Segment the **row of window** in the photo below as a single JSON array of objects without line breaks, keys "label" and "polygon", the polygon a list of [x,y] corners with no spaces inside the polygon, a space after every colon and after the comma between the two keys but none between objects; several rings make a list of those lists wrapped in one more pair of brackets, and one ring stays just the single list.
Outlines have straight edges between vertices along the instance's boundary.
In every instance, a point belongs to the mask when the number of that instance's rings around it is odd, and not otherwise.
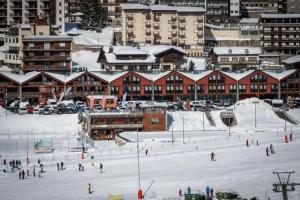
[{"label": "row of window", "polygon": [[[30,52],[28,55],[29,57],[40,56],[39,53],[37,56],[34,52]],[[46,57],[50,57],[51,56],[50,52],[45,52],[42,54]],[[64,52],[59,52],[59,54],[58,55],[62,57],[66,56],[66,53]],[[54,54],[51,55],[54,56],[58,54],[56,54],[52,55]]]},{"label": "row of window", "polygon": [[5,43],[19,43],[19,38],[5,38]]},{"label": "row of window", "polygon": [[[44,49],[48,50],[51,49],[51,43],[47,42],[42,45],[44,45]],[[28,42],[28,47],[30,48],[34,48],[35,47],[35,43],[30,42],[29,44]],[[59,45],[59,47],[65,47],[66,45],[66,43],[62,42],[60,42]]]}]

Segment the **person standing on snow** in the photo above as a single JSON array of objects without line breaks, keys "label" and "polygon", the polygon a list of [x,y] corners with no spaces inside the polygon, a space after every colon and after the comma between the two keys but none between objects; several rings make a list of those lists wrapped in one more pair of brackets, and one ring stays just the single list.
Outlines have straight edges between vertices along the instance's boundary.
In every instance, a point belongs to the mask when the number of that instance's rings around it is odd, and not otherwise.
[{"label": "person standing on snow", "polygon": [[249,140],[247,138],[246,142],[246,146],[249,147]]},{"label": "person standing on snow", "polygon": [[275,152],[272,144],[271,143],[270,148],[271,154],[275,154]]},{"label": "person standing on snow", "polygon": [[215,161],[215,153],[213,152],[209,155],[211,155],[211,161]]},{"label": "person standing on snow", "polygon": [[89,184],[88,182],[88,193],[91,194],[93,193],[91,186],[90,182]]},{"label": "person standing on snow", "polygon": [[293,141],[293,137],[291,132],[290,135],[290,141]]},{"label": "person standing on snow", "polygon": [[57,163],[57,171],[61,170],[60,169],[59,163]]},{"label": "person standing on snow", "polygon": [[33,168],[33,177],[35,177],[36,173],[36,171],[34,170],[36,170],[34,165]]},{"label": "person standing on snow", "polygon": [[103,167],[103,165],[104,164],[100,163],[100,173],[104,172],[102,171]]},{"label": "person standing on snow", "polygon": [[209,185],[208,187],[207,185],[206,190],[207,197],[209,197],[210,191]]},{"label": "person standing on snow", "polygon": [[19,173],[19,180],[21,180],[22,174],[20,169],[18,175]]},{"label": "person standing on snow", "polygon": [[269,148],[267,146],[266,151],[266,156],[269,156]]},{"label": "person standing on snow", "polygon": [[25,179],[25,172],[26,171],[22,170],[22,179]]}]

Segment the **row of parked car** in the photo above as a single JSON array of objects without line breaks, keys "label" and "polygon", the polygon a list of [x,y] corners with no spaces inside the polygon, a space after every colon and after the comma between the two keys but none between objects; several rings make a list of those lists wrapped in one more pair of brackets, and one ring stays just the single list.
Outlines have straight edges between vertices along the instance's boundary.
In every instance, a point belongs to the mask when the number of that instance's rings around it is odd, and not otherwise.
[{"label": "row of parked car", "polygon": [[56,103],[56,101],[49,101],[48,100],[47,105],[30,105],[28,101],[23,102],[18,100],[10,104],[7,109],[8,109],[13,112],[15,112],[21,114],[42,114],[46,115],[53,114],[69,114],[76,113],[80,111],[83,111],[84,107],[84,106],[83,102],[79,101],[74,102],[73,100],[66,100]]}]

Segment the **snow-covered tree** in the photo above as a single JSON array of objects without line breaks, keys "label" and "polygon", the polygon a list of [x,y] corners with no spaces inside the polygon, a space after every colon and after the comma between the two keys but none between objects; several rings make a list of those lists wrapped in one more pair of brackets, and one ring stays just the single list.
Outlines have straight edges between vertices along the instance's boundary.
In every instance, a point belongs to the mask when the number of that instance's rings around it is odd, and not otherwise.
[{"label": "snow-covered tree", "polygon": [[87,0],[84,5],[83,8],[83,14],[81,23],[81,27],[86,30],[93,30],[99,32],[106,26],[107,18],[107,13],[105,9],[104,9],[99,1],[100,0]]}]

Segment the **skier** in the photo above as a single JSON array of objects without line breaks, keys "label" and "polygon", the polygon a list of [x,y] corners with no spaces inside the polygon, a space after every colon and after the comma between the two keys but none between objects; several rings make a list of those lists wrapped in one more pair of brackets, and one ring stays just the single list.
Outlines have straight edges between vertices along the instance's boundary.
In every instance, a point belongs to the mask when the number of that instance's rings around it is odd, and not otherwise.
[{"label": "skier", "polygon": [[3,160],[3,165],[6,166],[6,159]]},{"label": "skier", "polygon": [[246,142],[246,146],[249,147],[249,142],[247,138]]},{"label": "skier", "polygon": [[30,174],[29,169],[27,169],[27,175],[29,178]]},{"label": "skier", "polygon": [[209,155],[211,155],[211,161],[215,161],[215,153],[213,152]]},{"label": "skier", "polygon": [[214,195],[214,191],[212,187],[210,190],[210,198],[212,199]]},{"label": "skier", "polygon": [[92,194],[93,192],[91,188],[91,184],[89,182],[88,184],[88,190],[89,194]]},{"label": "skier", "polygon": [[21,179],[22,175],[21,170],[19,170],[19,179]]},{"label": "skier", "polygon": [[290,133],[290,141],[294,140],[293,139],[292,133]]},{"label": "skier", "polygon": [[179,189],[179,197],[182,197],[182,191],[183,190]]},{"label": "skier", "polygon": [[63,165],[64,166],[63,160],[60,164],[60,170],[63,170],[64,169]]},{"label": "skier", "polygon": [[39,158],[38,160],[38,164],[42,163],[41,162]]},{"label": "skier", "polygon": [[57,164],[57,171],[61,170],[60,169],[60,166],[58,162]]},{"label": "skier", "polygon": [[94,166],[94,156],[93,155],[91,156],[92,166]]},{"label": "skier", "polygon": [[275,152],[272,144],[271,143],[270,148],[271,154],[275,154]]},{"label": "skier", "polygon": [[104,164],[100,163],[100,173],[104,172],[102,171],[103,167],[103,165]]},{"label": "skier", "polygon": [[34,178],[36,174],[35,167],[36,166],[33,166],[33,176]]},{"label": "skier", "polygon": [[81,163],[78,164],[79,170],[80,171],[81,171],[81,167],[82,167]]},{"label": "skier", "polygon": [[266,156],[269,156],[269,148],[267,146],[266,151]]},{"label": "skier", "polygon": [[148,155],[148,150],[147,148],[145,152],[146,156]]},{"label": "skier", "polygon": [[259,143],[257,139],[256,144],[258,147],[259,145]]},{"label": "skier", "polygon": [[209,185],[208,187],[207,185],[206,190],[207,197],[209,197],[210,191]]},{"label": "skier", "polygon": [[22,179],[26,178],[25,177],[25,172],[26,171],[22,170]]}]

